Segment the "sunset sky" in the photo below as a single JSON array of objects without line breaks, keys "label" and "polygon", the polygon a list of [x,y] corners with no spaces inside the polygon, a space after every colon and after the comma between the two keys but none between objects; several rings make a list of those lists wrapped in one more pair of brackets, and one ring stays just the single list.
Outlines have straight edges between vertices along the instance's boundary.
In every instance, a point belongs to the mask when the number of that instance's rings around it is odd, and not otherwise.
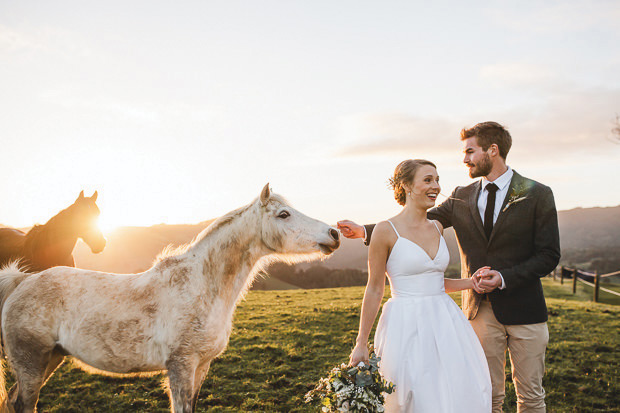
[{"label": "sunset sky", "polygon": [[150,225],[160,223],[195,223],[216,217],[253,200],[267,182],[303,212],[330,223],[346,218],[368,223],[387,218],[399,210],[386,183],[399,161],[409,158],[427,158],[437,163],[444,194],[471,181],[463,164],[459,129],[489,119],[505,124],[513,135],[513,147],[507,162],[521,174],[552,186],[559,209],[620,205],[620,142],[612,142],[613,123],[620,111],[620,3],[616,1],[341,1],[103,1],[0,1],[0,224],[21,227],[43,222],[75,200],[82,188],[88,195],[98,189],[103,225]]}]

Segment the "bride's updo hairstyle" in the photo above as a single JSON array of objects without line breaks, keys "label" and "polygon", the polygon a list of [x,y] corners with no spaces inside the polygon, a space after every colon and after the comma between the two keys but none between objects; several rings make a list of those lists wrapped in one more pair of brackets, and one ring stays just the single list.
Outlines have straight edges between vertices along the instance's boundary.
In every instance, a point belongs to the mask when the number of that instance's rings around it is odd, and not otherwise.
[{"label": "bride's updo hairstyle", "polygon": [[421,159],[410,159],[401,162],[396,168],[393,176],[389,180],[389,185],[393,190],[395,199],[400,205],[404,206],[406,202],[406,191],[403,184],[410,184],[414,181],[415,174],[420,167],[424,165],[428,165],[434,167],[436,170],[436,165],[427,160]]}]

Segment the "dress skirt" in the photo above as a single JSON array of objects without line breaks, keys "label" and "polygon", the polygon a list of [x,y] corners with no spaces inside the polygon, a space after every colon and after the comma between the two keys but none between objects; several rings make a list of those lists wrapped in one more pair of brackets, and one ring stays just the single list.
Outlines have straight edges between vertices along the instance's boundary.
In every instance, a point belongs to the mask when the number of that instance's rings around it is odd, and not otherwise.
[{"label": "dress skirt", "polygon": [[393,297],[385,303],[375,334],[375,352],[381,358],[380,370],[384,378],[395,384],[395,392],[386,397],[386,412],[438,413],[488,413],[491,405],[491,383],[486,358],[476,335],[460,308],[445,292],[432,295]]}]

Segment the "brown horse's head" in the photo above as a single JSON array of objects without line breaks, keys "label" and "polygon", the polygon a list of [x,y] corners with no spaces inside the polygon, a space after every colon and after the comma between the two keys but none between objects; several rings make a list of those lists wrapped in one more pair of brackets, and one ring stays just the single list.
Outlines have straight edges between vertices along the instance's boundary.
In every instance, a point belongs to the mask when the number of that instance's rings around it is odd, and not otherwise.
[{"label": "brown horse's head", "polygon": [[98,219],[100,211],[96,204],[98,194],[96,190],[91,197],[85,197],[82,190],[74,203],[70,208],[73,217],[72,222],[73,228],[78,237],[82,238],[86,244],[88,244],[94,254],[103,251],[106,241],[98,225]]}]

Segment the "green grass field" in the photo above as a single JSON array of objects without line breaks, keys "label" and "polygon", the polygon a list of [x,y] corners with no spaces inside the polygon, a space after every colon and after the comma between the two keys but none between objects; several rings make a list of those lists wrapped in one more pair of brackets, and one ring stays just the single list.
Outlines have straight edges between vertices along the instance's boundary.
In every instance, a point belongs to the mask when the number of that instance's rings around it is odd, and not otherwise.
[{"label": "green grass field", "polygon": [[[316,407],[303,404],[303,395],[334,365],[346,361],[356,335],[363,287],[337,289],[272,291],[253,291],[238,308],[229,347],[223,355],[213,363],[208,377],[203,386],[198,404],[198,411],[266,411],[290,412],[317,411]],[[570,281],[562,285],[547,279],[544,283],[548,299],[550,340],[547,356],[545,384],[549,412],[563,412],[620,411],[620,352],[620,307],[589,302],[591,294],[586,289],[573,296]],[[163,375],[145,378],[115,378],[86,374],[67,361],[54,375],[42,391],[38,407],[40,412],[167,412],[170,404],[162,387]],[[516,412],[513,382],[507,380],[506,412]]]}]

